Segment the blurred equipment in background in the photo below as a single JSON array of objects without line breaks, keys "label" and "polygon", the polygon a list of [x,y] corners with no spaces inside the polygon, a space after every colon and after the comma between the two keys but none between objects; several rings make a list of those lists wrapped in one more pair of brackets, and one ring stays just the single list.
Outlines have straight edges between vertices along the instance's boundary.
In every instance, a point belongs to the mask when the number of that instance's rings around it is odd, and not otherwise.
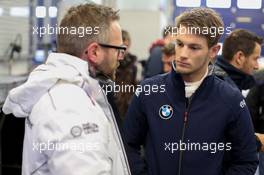
[{"label": "blurred equipment in background", "polygon": [[45,62],[47,57],[48,57],[49,53],[51,53],[52,49],[52,44],[50,43],[41,43],[43,44],[39,44],[35,52],[35,54],[33,58],[33,63],[37,65],[40,64],[41,64]]},{"label": "blurred equipment in background", "polygon": [[20,59],[21,58],[22,42],[22,36],[21,34],[17,34],[14,41],[10,43],[10,44],[6,50],[4,56],[4,57],[8,58],[8,75],[11,75],[12,71],[12,64],[14,60],[14,54],[17,53],[17,59]]},{"label": "blurred equipment in background", "polygon": [[22,36],[21,34],[17,34],[14,41],[10,43],[10,44],[7,50],[6,51],[4,56],[6,56],[10,59],[8,60],[12,60],[14,57],[14,53],[17,53],[18,54],[18,58],[20,58],[21,57],[20,52],[21,54],[22,44]]},{"label": "blurred equipment in background", "polygon": [[20,175],[21,173],[22,156],[22,152],[24,133],[24,119],[16,118],[12,115],[4,115],[2,111],[2,106],[7,95],[10,90],[26,81],[27,76],[0,76],[0,175]]}]

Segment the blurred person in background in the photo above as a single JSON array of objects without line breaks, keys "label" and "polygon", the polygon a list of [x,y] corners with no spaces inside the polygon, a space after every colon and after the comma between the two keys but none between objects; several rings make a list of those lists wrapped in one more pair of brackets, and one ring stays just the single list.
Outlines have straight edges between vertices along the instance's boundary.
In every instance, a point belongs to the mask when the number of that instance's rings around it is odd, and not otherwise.
[{"label": "blurred person in background", "polygon": [[[263,44],[263,39],[255,34],[247,30],[243,29],[235,29],[230,35],[225,38],[223,45],[222,56],[218,57],[215,64],[215,74],[221,79],[227,82],[234,88],[238,89],[242,92],[251,88],[257,84],[253,76],[254,71],[258,70],[259,66],[258,62],[258,58],[260,58],[261,48],[262,42]],[[261,152],[264,142],[263,135],[259,133],[256,136],[256,141],[257,149]],[[261,120],[256,120],[256,114],[252,115],[252,110],[251,108],[253,104],[249,105],[247,102],[248,107],[251,112],[252,121],[255,128],[255,132],[261,131],[256,127]],[[264,174],[264,169],[263,153],[260,153],[259,156],[260,164],[259,168],[260,174]],[[226,163],[228,163],[228,157],[226,157]]]},{"label": "blurred person in background", "polygon": [[164,38],[160,39],[159,39],[153,42],[149,50],[150,55],[149,56],[147,60],[145,71],[145,78],[148,78],[158,74],[162,74],[163,72],[162,52],[162,49],[164,45],[168,44],[174,40],[173,32],[173,28],[172,26],[168,26],[164,28],[162,37]]},{"label": "blurred person in background", "polygon": [[[129,34],[126,30],[122,30],[122,36],[123,42],[127,49],[125,53],[124,58],[121,62],[120,60],[120,65],[117,70],[116,75],[116,84],[124,86],[126,85],[133,86],[135,90],[137,83],[136,77],[137,73],[137,67],[136,65],[137,61],[137,57],[134,55],[130,53],[131,39],[130,35]],[[124,117],[126,113],[132,97],[134,93],[134,91],[129,91],[126,89],[127,91],[120,91],[116,93],[116,97],[115,99],[119,114],[121,118],[125,118]]]},{"label": "blurred person in background", "polygon": [[168,43],[170,44],[166,44],[162,49],[163,54],[162,54],[163,70],[164,73],[170,72],[172,69],[172,61],[174,60],[175,54],[175,44],[173,43]]},{"label": "blurred person in background", "polygon": [[215,64],[215,72],[218,76],[220,78],[226,81],[235,88],[238,88],[240,91],[249,89],[255,85],[255,80],[253,76],[254,71],[258,70],[259,65],[257,60],[260,58],[261,48],[262,42],[263,44],[263,39],[255,34],[251,32],[244,29],[235,29],[230,35],[225,38],[223,45],[222,56],[218,57]]},{"label": "blurred person in background", "polygon": [[263,152],[260,152],[259,157],[259,175],[264,175],[264,143],[263,145],[264,137],[264,69],[262,69],[255,74],[254,75],[256,79],[257,85],[250,89],[250,90],[246,98],[246,102],[249,108],[253,122],[256,134],[258,137],[262,142],[261,148],[259,149]]}]

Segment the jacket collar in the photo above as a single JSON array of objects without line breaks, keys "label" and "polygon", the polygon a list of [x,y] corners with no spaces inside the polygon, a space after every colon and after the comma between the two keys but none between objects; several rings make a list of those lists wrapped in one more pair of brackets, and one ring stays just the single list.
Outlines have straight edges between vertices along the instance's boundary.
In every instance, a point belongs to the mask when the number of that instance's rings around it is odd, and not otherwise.
[{"label": "jacket collar", "polygon": [[223,57],[219,57],[216,62],[215,64],[216,64],[215,74],[220,78],[228,81],[227,79],[229,79],[226,77],[230,77],[230,78],[233,82],[233,83],[229,81],[229,82],[230,83],[234,85],[241,90],[244,90],[249,89],[255,85],[255,80],[253,76],[251,75],[246,74],[238,69],[236,68],[225,60]]},{"label": "jacket collar", "polygon": [[[175,64],[173,61],[172,66],[173,64],[173,69],[168,75],[166,81],[166,88],[168,96],[172,102],[176,99],[183,102],[186,102],[185,93],[185,86],[184,82],[180,73],[177,73]],[[199,97],[199,99],[202,100],[206,100],[208,97],[208,90],[205,89],[207,89],[212,85],[214,77],[213,71],[214,69],[214,65],[209,65],[208,75],[207,76],[199,87],[194,94],[193,97],[197,98],[198,95]]]}]

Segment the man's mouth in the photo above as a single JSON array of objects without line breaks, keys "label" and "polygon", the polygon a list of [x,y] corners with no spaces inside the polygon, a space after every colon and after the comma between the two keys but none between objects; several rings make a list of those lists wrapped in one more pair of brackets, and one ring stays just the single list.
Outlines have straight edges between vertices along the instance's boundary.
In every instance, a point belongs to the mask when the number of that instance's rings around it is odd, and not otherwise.
[{"label": "man's mouth", "polygon": [[190,67],[190,64],[182,61],[176,61],[176,66],[179,65],[177,66],[184,67]]}]

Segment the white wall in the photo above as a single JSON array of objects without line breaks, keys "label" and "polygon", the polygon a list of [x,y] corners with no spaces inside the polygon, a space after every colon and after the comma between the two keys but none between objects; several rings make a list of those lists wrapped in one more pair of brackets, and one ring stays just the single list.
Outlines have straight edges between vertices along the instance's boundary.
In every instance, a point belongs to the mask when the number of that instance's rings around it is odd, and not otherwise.
[{"label": "white wall", "polygon": [[132,43],[130,51],[134,54],[137,55],[139,60],[147,58],[149,53],[148,52],[150,46],[153,41],[161,37],[161,19],[162,13],[158,11],[133,10],[121,10],[120,13],[120,21],[121,27],[129,32],[131,36]]},{"label": "white wall", "polygon": [[117,0],[117,4],[116,8],[120,10],[120,21],[121,27],[129,32],[131,36],[132,41],[131,52],[137,55],[139,60],[148,58],[149,52],[149,48],[152,42],[159,38],[161,38],[161,34],[163,29],[168,23],[168,19],[167,15],[169,11],[167,7],[170,0],[143,0],[145,1],[139,0]]},{"label": "white wall", "polygon": [[22,75],[27,74],[30,68],[29,65],[30,67],[30,62],[29,62],[26,60],[19,60],[21,61],[17,61],[9,63],[10,62],[5,61],[1,61],[0,64],[0,76],[3,75]]},{"label": "white wall", "polygon": [[116,7],[117,9],[126,10],[147,10],[158,11],[159,9],[161,0],[116,0]]}]

